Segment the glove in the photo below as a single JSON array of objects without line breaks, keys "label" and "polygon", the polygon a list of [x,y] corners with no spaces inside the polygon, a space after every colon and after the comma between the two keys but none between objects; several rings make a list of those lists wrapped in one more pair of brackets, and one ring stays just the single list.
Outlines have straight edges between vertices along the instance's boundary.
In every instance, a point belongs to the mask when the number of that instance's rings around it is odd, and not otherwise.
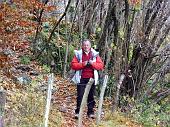
[{"label": "glove", "polygon": [[88,61],[86,65],[88,67],[91,65],[89,61]]}]

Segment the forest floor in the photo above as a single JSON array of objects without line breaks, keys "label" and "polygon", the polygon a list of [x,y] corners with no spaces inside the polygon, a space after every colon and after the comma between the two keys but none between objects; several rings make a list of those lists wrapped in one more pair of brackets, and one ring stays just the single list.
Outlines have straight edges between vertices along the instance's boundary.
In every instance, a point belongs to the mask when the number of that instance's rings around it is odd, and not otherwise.
[{"label": "forest floor", "polygon": [[[42,94],[37,94],[35,90],[31,95],[26,88],[14,83],[10,80],[3,76],[7,81],[3,82],[3,86],[1,81],[0,86],[4,87],[6,91],[7,95],[6,109],[5,114],[6,127],[23,127],[29,123],[31,124],[27,127],[35,127],[37,121],[41,123],[44,117],[45,108],[46,102],[46,97],[47,91],[45,91],[43,103],[36,97],[39,96],[39,99]],[[79,121],[74,118],[74,111],[76,107],[76,86],[67,80],[57,76],[55,78],[54,84],[53,84],[56,89],[57,87],[57,91],[53,93],[49,117],[49,127],[76,127],[78,126],[78,122]],[[112,116],[110,114],[109,109],[111,105],[111,100],[110,100],[106,98],[104,99],[103,108],[103,113],[102,115],[100,127],[114,127],[112,126],[119,127],[142,127],[141,125],[134,121],[129,118],[126,118],[125,116],[118,114],[117,113]],[[96,119],[91,119],[87,117],[86,113],[87,109],[85,107],[83,118],[83,127],[96,127]],[[97,108],[98,103],[98,99],[96,97],[96,106]],[[39,110],[36,111],[36,107],[39,107]],[[97,109],[96,107],[95,110],[97,113]],[[15,118],[12,117],[18,116]],[[11,115],[15,116],[11,117]],[[31,112],[34,111],[34,113]],[[31,101],[30,99],[31,96]],[[22,99],[25,98],[24,100]],[[40,113],[41,115],[38,114]]]},{"label": "forest floor", "polygon": [[[64,122],[62,126],[65,127],[77,127],[78,122],[79,121],[74,118],[74,111],[76,107],[76,85],[72,84],[68,81],[63,81],[66,83],[62,84],[62,82],[59,86],[59,91],[54,94],[53,107],[58,107],[59,109],[59,110],[64,118]],[[105,97],[103,104],[103,109],[101,121],[100,127],[114,127],[112,126],[119,127],[142,127],[141,125],[128,118],[118,115],[120,114],[115,113],[115,116],[111,116],[109,111],[109,107],[110,109],[112,101],[106,98]],[[86,114],[87,108],[85,108],[83,116],[83,127],[95,127],[96,125],[96,119],[94,119],[88,118]],[[97,112],[98,99],[96,97],[96,106],[95,111]],[[112,120],[113,119],[115,120]]]},{"label": "forest floor", "polygon": [[[34,127],[39,126],[38,122],[43,123],[46,101],[47,90],[48,82],[48,77],[49,73],[44,75],[43,68],[36,62],[31,61],[28,65],[24,65],[20,63],[19,57],[22,53],[17,51],[14,56],[8,62],[12,62],[12,68],[10,65],[12,76],[5,73],[4,68],[0,68],[0,87],[6,90],[6,103],[5,107],[4,117],[4,122],[7,127]],[[74,111],[76,107],[76,85],[73,84],[68,80],[56,75],[53,86],[57,91],[53,92],[49,118],[49,127],[77,127],[79,121],[74,118]],[[111,116],[109,112],[111,105],[112,101],[106,98],[105,97],[103,105],[103,110],[100,127],[142,127],[141,125],[134,121],[122,115],[115,114]],[[91,119],[87,117],[86,113],[87,109],[85,109],[83,117],[83,127],[96,127],[96,119]],[[31,78],[31,85],[27,85],[19,84],[16,80],[17,75],[21,75],[26,75]],[[39,76],[31,76],[32,70],[34,70],[34,72],[38,72]],[[44,92],[40,86],[45,86],[46,90]],[[96,106],[97,108],[98,102],[98,98],[94,98],[96,99]],[[28,70],[22,70],[21,66],[22,67],[30,69]],[[98,109],[95,107],[95,111]],[[3,64],[3,62],[0,63]]]}]

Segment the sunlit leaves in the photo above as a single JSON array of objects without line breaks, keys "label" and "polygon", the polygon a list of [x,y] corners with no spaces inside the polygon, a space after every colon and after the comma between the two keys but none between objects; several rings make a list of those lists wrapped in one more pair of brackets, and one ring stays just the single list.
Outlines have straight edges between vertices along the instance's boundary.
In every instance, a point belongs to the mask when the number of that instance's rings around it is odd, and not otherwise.
[{"label": "sunlit leaves", "polygon": [[141,3],[141,0],[128,0],[129,4],[133,5],[134,6],[135,6]]},{"label": "sunlit leaves", "polygon": [[129,5],[130,5],[136,9],[137,10],[139,10],[141,5],[141,0],[128,0]]}]

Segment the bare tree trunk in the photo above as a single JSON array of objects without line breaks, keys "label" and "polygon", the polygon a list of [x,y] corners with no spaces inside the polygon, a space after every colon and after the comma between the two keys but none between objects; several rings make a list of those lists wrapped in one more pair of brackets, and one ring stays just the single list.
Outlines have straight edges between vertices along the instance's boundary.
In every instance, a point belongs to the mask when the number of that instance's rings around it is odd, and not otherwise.
[{"label": "bare tree trunk", "polygon": [[91,33],[92,34],[95,34],[97,19],[97,18],[99,14],[97,11],[99,7],[99,2],[100,4],[101,0],[87,0],[88,5],[86,5],[90,7],[88,7],[89,9],[88,8],[87,13],[85,21],[84,27],[87,33],[88,38],[90,38]]},{"label": "bare tree trunk", "polygon": [[[34,54],[38,53],[36,51],[36,47],[35,49],[36,45],[36,42],[40,31],[40,27],[42,22],[40,21],[42,21],[42,17],[44,10],[45,9],[41,9],[41,12],[40,10],[39,16],[37,20],[38,24],[37,26],[35,35],[33,43],[33,52]],[[44,7],[48,2],[49,0],[46,0],[44,3]]]},{"label": "bare tree trunk", "polygon": [[37,59],[42,53],[45,49],[49,47],[49,44],[53,36],[56,29],[62,20],[65,16],[69,8],[71,1],[72,0],[69,0],[64,12],[58,21],[55,22],[53,27],[51,31],[48,39],[46,43],[46,47],[45,45],[44,47],[39,54],[37,54],[35,59]]},{"label": "bare tree trunk", "polygon": [[[126,74],[129,70],[132,76],[132,79],[128,78],[125,79],[126,84],[122,84],[129,87],[124,87],[129,89],[124,89],[123,92],[125,93],[130,90],[128,94],[132,97],[141,97],[140,93],[141,94],[143,94],[143,89],[146,82],[145,81],[153,71],[154,70],[150,70],[148,73],[149,66],[153,60],[152,56],[156,53],[166,37],[167,33],[169,33],[169,24],[165,29],[163,25],[167,19],[169,14],[169,12],[168,8],[166,4],[166,0],[164,1],[160,0],[162,1],[155,0],[157,1],[150,1],[148,4],[148,10],[144,17],[144,22],[145,22],[144,26],[142,26],[143,33],[142,37],[140,41],[134,49],[130,64],[127,64],[127,61],[121,61],[127,66],[124,66],[124,71]],[[124,43],[130,42],[129,41],[132,31],[132,25],[129,24],[126,28],[126,35],[125,37],[127,42]],[[128,50],[129,50],[129,44],[127,44],[126,43],[127,47],[123,46],[122,50],[123,53],[123,49]],[[160,36],[157,36],[159,32],[160,34],[161,32]],[[151,40],[151,42],[149,38],[153,38]],[[128,58],[128,55],[125,56]],[[128,15],[128,14],[129,13],[125,14]],[[126,52],[129,53],[129,51]],[[151,67],[154,68],[156,67]]]},{"label": "bare tree trunk", "polygon": [[162,92],[157,95],[157,100],[156,98],[155,103],[158,103],[165,98],[169,96],[170,96],[170,89],[167,90]]},{"label": "bare tree trunk", "polygon": [[[106,19],[102,33],[102,34],[98,43],[98,47],[100,51],[100,55],[103,59],[105,62],[105,58],[106,50],[105,50],[108,46],[108,44],[106,44],[106,40],[110,42],[110,38],[109,40],[108,37],[111,37],[112,33],[115,32],[117,26],[116,26],[117,24],[116,19],[117,21],[116,16],[116,6],[115,2],[116,4],[115,0],[111,0],[109,4],[109,6],[107,14]],[[117,36],[112,37],[114,38]],[[106,36],[107,35],[109,36]]]},{"label": "bare tree trunk", "polygon": [[[71,21],[71,25],[72,23],[70,30],[70,32],[68,29],[69,33],[68,31],[67,41],[66,50],[64,64],[64,68],[63,77],[65,78],[69,76],[66,74],[67,70],[67,64],[69,49],[72,39],[72,36],[74,25],[75,20],[76,16],[76,15],[78,12],[78,10],[79,0],[77,0],[75,7],[76,6],[75,12]],[[66,16],[67,18],[67,15]]]},{"label": "bare tree trunk", "polygon": [[150,86],[150,88],[149,86],[145,93],[143,98],[147,96],[149,96],[149,95],[154,88],[156,87],[160,80],[164,78],[167,73],[170,73],[170,60],[167,59],[165,63],[161,69],[160,69],[156,75],[154,80],[153,81],[153,82]]},{"label": "bare tree trunk", "polygon": [[70,5],[71,1],[72,0],[69,0],[64,12],[58,21],[56,22],[55,23],[53,28],[48,39],[47,43],[51,43],[50,42],[55,31],[57,27],[60,23],[64,17],[65,17]]},{"label": "bare tree trunk", "polygon": [[65,55],[64,64],[63,77],[66,78],[67,66],[67,62],[69,49],[69,42],[67,42],[66,46],[66,50]]},{"label": "bare tree trunk", "polygon": [[[64,65],[63,73],[63,77],[66,78],[67,67],[67,63],[69,48],[69,41],[68,28],[67,30],[68,26],[67,28],[68,19],[67,14],[66,12],[65,18],[66,30],[65,31],[67,36],[66,39],[67,37],[66,49],[65,56],[64,63],[63,67]],[[66,0],[64,3],[66,4]]]}]

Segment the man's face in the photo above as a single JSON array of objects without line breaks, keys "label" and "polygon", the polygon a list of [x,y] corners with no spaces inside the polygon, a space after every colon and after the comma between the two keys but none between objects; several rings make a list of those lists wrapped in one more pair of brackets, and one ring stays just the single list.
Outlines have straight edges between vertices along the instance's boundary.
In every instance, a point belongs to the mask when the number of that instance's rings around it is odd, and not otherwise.
[{"label": "man's face", "polygon": [[85,52],[89,52],[90,51],[91,45],[89,41],[85,41],[85,43],[84,41],[82,47]]}]

